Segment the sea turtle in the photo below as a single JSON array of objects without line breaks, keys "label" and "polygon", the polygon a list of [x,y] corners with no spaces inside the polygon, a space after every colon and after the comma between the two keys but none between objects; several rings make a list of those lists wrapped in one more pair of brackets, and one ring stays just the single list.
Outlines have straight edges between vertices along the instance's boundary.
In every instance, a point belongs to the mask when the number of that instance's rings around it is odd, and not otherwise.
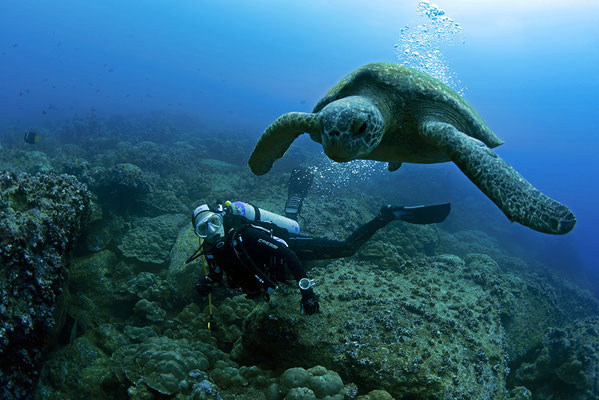
[{"label": "sea turtle", "polygon": [[318,102],[312,113],[291,112],[281,116],[263,132],[250,157],[248,164],[255,175],[262,175],[269,171],[276,160],[282,157],[293,141],[304,132],[308,132],[312,140],[322,144],[325,154],[334,161],[345,162],[357,159],[368,159],[388,162],[389,172],[398,169],[402,162],[415,163],[435,163],[453,161],[503,212],[508,218],[538,231],[553,234],[564,234],[573,229],[576,220],[569,208],[543,194],[522,177],[516,170],[490,149],[503,143],[488,127],[482,119],[464,99],[443,83],[423,72],[401,65],[379,62],[366,65],[346,76]]}]

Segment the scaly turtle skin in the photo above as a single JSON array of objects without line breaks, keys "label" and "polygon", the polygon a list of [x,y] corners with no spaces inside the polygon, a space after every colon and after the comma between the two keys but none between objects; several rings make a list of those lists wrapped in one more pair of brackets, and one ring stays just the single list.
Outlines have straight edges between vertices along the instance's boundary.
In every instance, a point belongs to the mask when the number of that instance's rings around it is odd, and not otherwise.
[{"label": "scaly turtle skin", "polygon": [[397,170],[403,162],[416,163],[435,163],[453,161],[503,212],[509,219],[541,232],[563,235],[573,229],[576,219],[568,208],[540,192],[528,182],[512,167],[491,150],[503,143],[488,127],[482,119],[464,99],[440,81],[420,71],[404,66],[388,63],[372,63],[358,69],[343,79],[317,104],[312,113],[291,112],[280,117],[263,132],[249,160],[249,165],[254,174],[261,175],[269,171],[276,160],[282,157],[293,141],[306,131],[313,140],[322,144],[325,154],[334,161],[345,162],[357,159],[368,159],[389,162],[389,171]]}]

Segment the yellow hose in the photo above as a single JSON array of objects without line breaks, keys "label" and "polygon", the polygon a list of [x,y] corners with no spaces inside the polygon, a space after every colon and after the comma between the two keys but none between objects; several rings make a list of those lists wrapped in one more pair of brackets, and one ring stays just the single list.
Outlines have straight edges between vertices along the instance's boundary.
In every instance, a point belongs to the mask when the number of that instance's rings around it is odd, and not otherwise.
[{"label": "yellow hose", "polygon": [[[211,328],[211,323],[213,318],[213,314],[211,296],[211,292],[208,296],[209,308],[209,316],[208,329],[210,332]],[[202,253],[201,258],[203,267],[205,275],[206,276],[208,276],[208,269],[206,259],[204,255]],[[199,245],[201,249],[203,243],[202,238],[198,238],[199,240]]]}]

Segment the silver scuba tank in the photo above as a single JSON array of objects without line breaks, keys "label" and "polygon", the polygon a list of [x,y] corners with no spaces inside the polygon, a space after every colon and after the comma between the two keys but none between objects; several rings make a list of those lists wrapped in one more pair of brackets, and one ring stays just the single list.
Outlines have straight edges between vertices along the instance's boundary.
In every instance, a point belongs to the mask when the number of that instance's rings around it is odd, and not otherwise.
[{"label": "silver scuba tank", "polygon": [[257,207],[247,203],[239,201],[237,201],[226,205],[230,208],[230,212],[234,215],[242,216],[251,221],[270,222],[281,228],[286,229],[288,232],[296,234],[300,232],[300,228],[298,222],[294,220]]}]

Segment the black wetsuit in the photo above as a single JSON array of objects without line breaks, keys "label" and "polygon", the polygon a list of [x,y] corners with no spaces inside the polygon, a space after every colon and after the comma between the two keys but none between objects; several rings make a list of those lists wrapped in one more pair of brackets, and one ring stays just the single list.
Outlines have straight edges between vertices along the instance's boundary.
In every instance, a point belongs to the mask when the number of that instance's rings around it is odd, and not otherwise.
[{"label": "black wetsuit", "polygon": [[312,260],[333,259],[352,256],[365,242],[371,238],[374,233],[388,224],[391,220],[384,220],[381,216],[377,216],[370,221],[356,229],[347,239],[342,241],[320,238],[315,238],[310,236],[298,234],[289,234],[287,241],[290,247],[297,255],[300,259],[307,260]]},{"label": "black wetsuit", "polygon": [[225,237],[212,244],[205,254],[210,269],[209,278],[216,283],[222,281],[223,272],[226,272],[228,286],[232,288],[240,288],[250,297],[256,297],[262,293],[268,293],[276,288],[278,282],[286,281],[286,271],[290,272],[294,279],[298,281],[307,276],[299,259],[308,260],[331,259],[351,256],[378,230],[391,221],[378,216],[360,227],[344,241],[316,238],[299,234],[291,234],[275,225],[266,223],[250,223],[242,217],[227,214],[224,217]]},{"label": "black wetsuit", "polygon": [[258,225],[245,222],[242,218],[233,216],[225,216],[225,226],[227,233],[224,238],[213,243],[205,254],[209,267],[209,277],[216,283],[221,282],[223,273],[226,272],[227,282],[231,288],[241,288],[250,299],[256,297],[263,293],[267,294],[276,289],[278,282],[284,281],[288,270],[296,281],[306,277],[304,269],[298,257],[287,245],[284,241],[273,234],[273,230]]}]

